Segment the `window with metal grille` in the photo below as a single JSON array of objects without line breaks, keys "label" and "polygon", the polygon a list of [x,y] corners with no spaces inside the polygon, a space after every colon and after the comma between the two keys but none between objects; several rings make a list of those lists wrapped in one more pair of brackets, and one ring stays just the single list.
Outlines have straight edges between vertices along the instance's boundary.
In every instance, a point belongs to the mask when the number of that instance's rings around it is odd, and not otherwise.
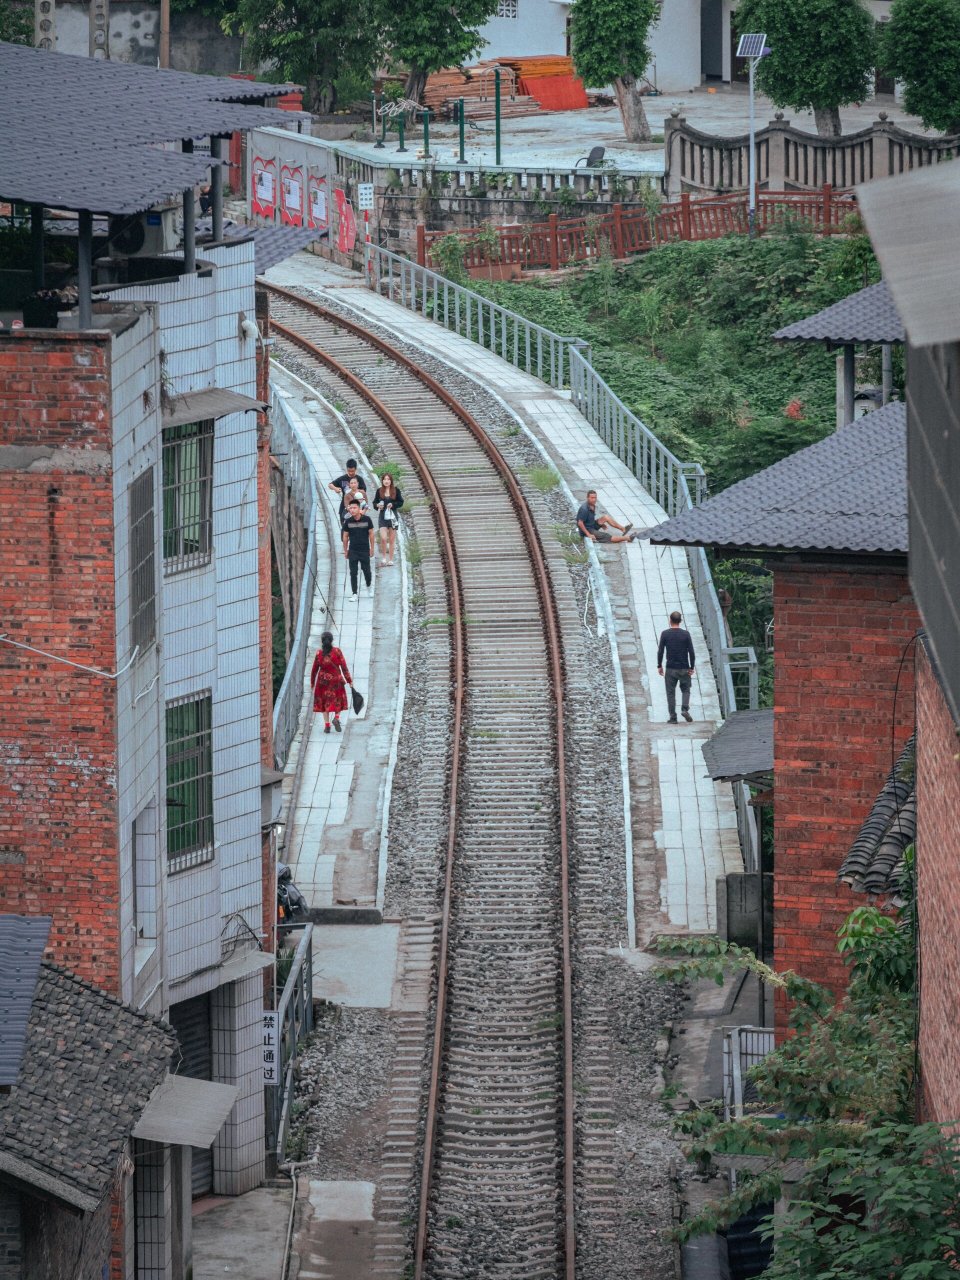
[{"label": "window with metal grille", "polygon": [[211,557],[212,535],[213,421],[182,424],[162,430],[163,509],[163,540],[164,570],[169,573],[207,563]]},{"label": "window with metal grille", "polygon": [[496,16],[500,18],[518,19],[518,0],[499,0]]},{"label": "window with metal grille", "polygon": [[137,646],[142,652],[154,643],[156,632],[155,587],[154,474],[152,466],[130,484],[128,491],[128,505],[130,532],[130,608],[131,646]]},{"label": "window with metal grille", "polygon": [[196,865],[209,859],[213,852],[213,786],[211,721],[212,703],[210,693],[168,703],[166,709],[166,784],[167,854],[174,869]]}]

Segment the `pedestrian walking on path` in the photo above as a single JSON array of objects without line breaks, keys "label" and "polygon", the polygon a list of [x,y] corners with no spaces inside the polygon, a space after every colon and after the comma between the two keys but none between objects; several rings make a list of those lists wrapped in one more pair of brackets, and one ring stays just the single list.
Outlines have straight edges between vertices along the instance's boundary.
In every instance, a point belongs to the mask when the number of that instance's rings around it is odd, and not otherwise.
[{"label": "pedestrian walking on path", "polygon": [[[692,716],[689,710],[691,683],[695,665],[695,656],[691,636],[681,625],[683,619],[679,611],[670,613],[670,626],[660,634],[657,657],[658,673],[665,678],[669,723],[677,723],[676,704],[676,690],[678,683],[681,691],[681,713],[685,721],[691,722]],[[664,668],[664,655],[667,663]]]},{"label": "pedestrian walking on path", "polygon": [[331,481],[328,486],[330,490],[338,494],[340,500],[339,513],[339,518],[342,522],[346,514],[345,496],[350,488],[351,479],[357,478],[359,489],[366,493],[367,487],[365,480],[357,471],[357,463],[355,459],[348,457],[345,472]]},{"label": "pedestrian walking on path", "polygon": [[360,481],[360,477],[354,476],[350,478],[349,487],[344,496],[344,502],[345,506],[344,519],[351,503],[354,499],[359,502],[362,514],[368,514],[369,507],[366,493]]},{"label": "pedestrian walking on path", "polygon": [[351,686],[353,682],[342,651],[334,645],[332,633],[324,632],[321,637],[321,646],[315,657],[311,673],[311,683],[314,695],[314,711],[322,713],[324,718],[324,733],[330,733],[330,719],[332,714],[334,730],[341,733],[340,712],[348,708],[344,681]]},{"label": "pedestrian walking on path", "polygon": [[[597,494],[594,489],[587,493],[585,501],[577,511],[577,527],[581,536],[602,543],[621,543],[634,541],[637,533],[631,533],[633,524],[622,525],[607,514],[598,514],[596,509]],[[617,536],[608,531],[612,528],[618,530],[622,536]]]},{"label": "pedestrian walking on path", "polygon": [[381,483],[375,494],[373,505],[380,515],[378,521],[381,555],[381,564],[393,565],[399,511],[403,505],[402,492],[397,488],[392,473],[384,472],[381,478]]},{"label": "pedestrian walking on path", "polygon": [[358,499],[352,499],[342,527],[344,553],[349,565],[351,592],[350,599],[355,602],[358,598],[358,570],[362,570],[367,590],[372,592],[371,558],[374,552],[375,538],[373,522],[368,515],[363,514]]}]

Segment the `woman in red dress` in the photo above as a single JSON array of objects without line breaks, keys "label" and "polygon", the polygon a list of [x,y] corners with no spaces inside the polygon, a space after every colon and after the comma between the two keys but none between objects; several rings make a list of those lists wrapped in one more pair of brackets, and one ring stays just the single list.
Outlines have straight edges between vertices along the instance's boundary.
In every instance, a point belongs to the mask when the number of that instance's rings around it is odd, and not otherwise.
[{"label": "woman in red dress", "polygon": [[330,716],[333,715],[333,726],[337,732],[341,732],[340,712],[348,707],[344,683],[352,684],[352,679],[341,650],[333,645],[333,634],[325,631],[321,637],[321,647],[315,657],[311,673],[311,682],[314,692],[314,712],[322,712],[324,719],[324,733],[330,733]]}]

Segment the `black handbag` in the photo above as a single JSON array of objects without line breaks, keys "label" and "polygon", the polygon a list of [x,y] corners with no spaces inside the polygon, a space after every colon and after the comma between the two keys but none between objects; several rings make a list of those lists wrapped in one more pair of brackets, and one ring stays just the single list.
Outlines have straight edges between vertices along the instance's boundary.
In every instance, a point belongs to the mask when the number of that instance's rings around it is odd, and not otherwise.
[{"label": "black handbag", "polygon": [[359,714],[363,708],[365,701],[363,697],[354,686],[351,685],[351,694],[353,709],[356,714]]}]

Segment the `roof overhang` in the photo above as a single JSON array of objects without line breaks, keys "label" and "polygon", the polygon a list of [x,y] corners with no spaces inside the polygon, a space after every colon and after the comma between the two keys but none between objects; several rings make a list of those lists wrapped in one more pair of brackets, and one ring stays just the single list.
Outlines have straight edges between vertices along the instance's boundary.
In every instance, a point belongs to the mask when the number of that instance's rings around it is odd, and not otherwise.
[{"label": "roof overhang", "polygon": [[239,1095],[239,1087],[177,1075],[168,1075],[150,1098],[133,1132],[135,1138],[164,1144],[208,1148],[212,1145]]},{"label": "roof overhang", "polygon": [[239,393],[217,388],[209,388],[171,397],[162,414],[162,427],[167,428],[188,423],[220,418],[234,413],[254,411],[266,411],[267,403]]},{"label": "roof overhang", "polygon": [[5,1175],[19,1183],[62,1201],[72,1207],[86,1213],[93,1212],[100,1203],[99,1199],[78,1189],[59,1177],[0,1148],[0,1175]]},{"label": "roof overhang", "polygon": [[773,735],[774,731],[774,713],[772,708],[738,712],[730,715],[710,739],[703,743],[702,750],[707,769],[712,780],[719,782],[749,781],[758,785],[767,784],[774,767]]}]

